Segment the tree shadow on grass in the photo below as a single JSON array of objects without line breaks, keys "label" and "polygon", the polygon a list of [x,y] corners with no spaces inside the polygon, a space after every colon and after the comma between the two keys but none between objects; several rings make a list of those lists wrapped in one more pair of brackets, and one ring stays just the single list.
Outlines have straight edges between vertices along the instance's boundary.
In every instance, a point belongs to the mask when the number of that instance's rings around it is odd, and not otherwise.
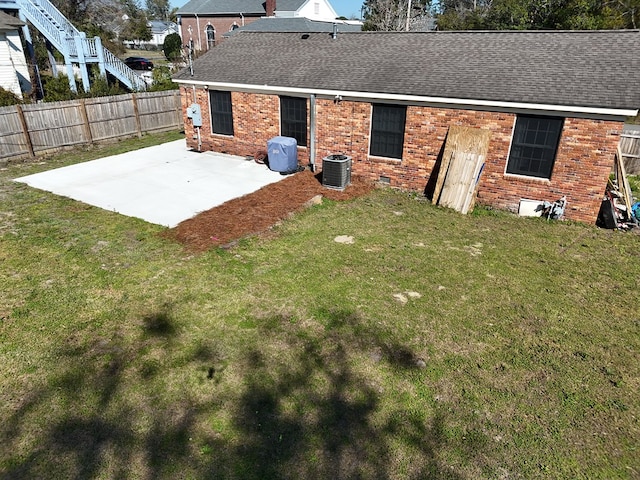
[{"label": "tree shadow on grass", "polygon": [[165,305],[163,309],[152,314],[148,315],[143,318],[143,329],[146,335],[149,336],[163,337],[170,338],[176,334],[176,328],[171,316],[171,308],[169,305]]},{"label": "tree shadow on grass", "polygon": [[[46,384],[32,391],[22,399],[21,404],[0,428],[1,479],[59,478],[72,479],[147,477],[158,478],[163,470],[163,462],[170,463],[172,459],[185,457],[185,440],[193,425],[193,418],[186,415],[179,421],[170,421],[165,417],[167,406],[152,404],[152,399],[143,397],[141,403],[131,402],[123,392],[131,386],[132,376],[142,378],[143,382],[152,379],[155,373],[145,372],[144,367],[131,369],[131,365],[137,364],[139,349],[166,347],[177,333],[170,306],[166,305],[158,311],[143,317],[140,321],[139,337],[134,345],[117,334],[110,338],[80,338],[71,335],[66,343],[59,346],[56,356],[59,364],[50,366],[51,373]],[[147,431],[141,435],[134,426],[140,423],[141,416],[146,416]],[[183,405],[172,405],[171,409],[189,411],[190,406],[186,401]],[[21,442],[30,442],[31,448],[28,455],[21,451]],[[157,458],[159,453],[166,454],[160,462]]]},{"label": "tree shadow on grass", "polygon": [[[408,411],[390,401],[353,362],[354,357],[375,349],[381,351],[385,361],[397,374],[417,368],[411,350],[397,343],[382,341],[379,333],[370,329],[356,314],[337,310],[318,312],[325,327],[313,333],[282,315],[256,319],[262,342],[241,355],[235,366],[242,375],[242,389],[221,389],[212,381],[210,396],[202,398],[185,391],[183,396],[170,402],[158,401],[152,389],[146,391],[146,383],[158,379],[161,369],[147,370],[139,357],[148,349],[162,348],[167,356],[185,356],[173,339],[180,335],[169,308],[142,318],[136,348],[94,340],[68,350],[79,361],[71,362],[46,386],[34,391],[1,427],[3,479],[50,478],[122,478],[281,479],[292,478],[373,479],[408,478],[457,480],[463,478],[441,463],[441,450],[453,447],[445,432],[446,417],[426,405]],[[192,369],[216,356],[212,348],[201,345],[195,348],[179,368]],[[202,426],[221,412],[230,420],[226,434],[214,434]],[[50,417],[34,442],[28,424],[36,416],[49,412]],[[19,451],[21,441],[31,441],[33,448],[27,453],[11,454],[13,448]]]},{"label": "tree shadow on grass", "polygon": [[[385,359],[395,370],[418,369],[413,352],[400,345],[383,342],[364,326],[357,315],[337,309],[319,313],[326,318],[325,332],[311,335],[303,329],[292,327],[288,318],[271,318],[262,323],[269,325],[269,331],[261,331],[263,337],[274,335],[285,344],[289,354],[278,360],[259,350],[252,350],[247,356],[250,367],[245,378],[245,388],[238,400],[232,416],[234,429],[241,440],[233,449],[217,443],[217,450],[226,454],[215,456],[211,464],[211,478],[278,479],[318,478],[345,479],[431,478],[456,480],[462,477],[440,464],[439,455],[446,442],[443,414],[426,410],[409,412],[399,407],[383,407],[382,395],[370,379],[352,367],[353,356],[373,349],[382,351]],[[398,452],[406,458],[398,462]]]}]

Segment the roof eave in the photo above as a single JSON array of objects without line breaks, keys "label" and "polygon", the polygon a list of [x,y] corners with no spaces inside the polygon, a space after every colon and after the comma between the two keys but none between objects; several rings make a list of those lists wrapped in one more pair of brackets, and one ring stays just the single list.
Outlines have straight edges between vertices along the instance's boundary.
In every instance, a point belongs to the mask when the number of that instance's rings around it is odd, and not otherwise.
[{"label": "roof eave", "polygon": [[547,115],[598,118],[623,121],[628,117],[638,116],[639,109],[544,104],[473,99],[468,99],[382,93],[339,90],[286,87],[271,85],[255,85],[205,81],[189,79],[174,78],[174,82],[179,84],[192,85],[224,90],[268,94],[278,94],[308,96],[312,94],[317,97],[334,98],[339,97],[343,100],[406,103],[413,105],[417,104],[426,106],[464,108],[523,113],[527,112]]},{"label": "roof eave", "polygon": [[182,16],[194,15],[209,17],[216,17],[220,16],[224,17],[235,16],[241,15],[247,17],[260,16],[264,16],[266,12],[261,12],[241,11],[241,10],[225,12],[217,12],[197,11],[190,10],[190,11],[177,10],[175,15]]}]

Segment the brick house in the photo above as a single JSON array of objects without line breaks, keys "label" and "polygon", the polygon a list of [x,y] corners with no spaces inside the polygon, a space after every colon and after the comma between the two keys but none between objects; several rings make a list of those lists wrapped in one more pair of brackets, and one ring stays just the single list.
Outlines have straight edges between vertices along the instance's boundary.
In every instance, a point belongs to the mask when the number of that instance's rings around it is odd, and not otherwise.
[{"label": "brick house", "polygon": [[264,17],[293,18],[304,18],[324,22],[336,19],[337,15],[328,0],[190,0],[176,12],[180,29],[180,34],[184,42],[192,40],[195,52],[207,51],[224,39],[224,34],[238,28],[246,26]]},{"label": "brick house", "polygon": [[340,153],[353,157],[352,173],[375,180],[383,179],[395,187],[424,192],[438,163],[450,125],[458,125],[486,129],[492,133],[476,202],[516,212],[521,198],[552,201],[566,195],[568,203],[564,218],[595,223],[625,117],[637,115],[640,97],[639,57],[640,31],[572,31],[433,32],[417,33],[395,32],[327,33],[239,33],[196,61],[192,75],[186,69],[173,78],[180,85],[184,110],[194,102],[201,106],[203,127],[197,128],[186,118],[186,138],[190,147],[246,156],[264,148],[268,139],[280,135],[297,138],[299,163],[320,168],[324,156]]},{"label": "brick house", "polygon": [[243,31],[260,32],[280,32],[319,33],[323,32],[327,33],[331,33],[335,27],[340,32],[358,32],[362,30],[363,22],[355,20],[340,20],[324,21],[312,20],[301,17],[263,17],[247,25],[223,34],[223,38],[228,38]]}]

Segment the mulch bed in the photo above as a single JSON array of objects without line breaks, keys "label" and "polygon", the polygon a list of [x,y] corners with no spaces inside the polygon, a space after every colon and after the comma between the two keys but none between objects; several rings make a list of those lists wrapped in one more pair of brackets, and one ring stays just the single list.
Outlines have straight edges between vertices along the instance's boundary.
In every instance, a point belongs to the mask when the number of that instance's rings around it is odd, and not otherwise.
[{"label": "mulch bed", "polygon": [[357,177],[352,177],[351,184],[341,191],[326,188],[321,185],[321,174],[315,175],[308,170],[290,175],[281,181],[268,185],[253,193],[229,201],[182,222],[174,228],[166,231],[164,235],[181,243],[188,249],[195,252],[202,252],[214,247],[224,247],[231,246],[238,240],[249,235],[262,233],[293,213],[302,209],[315,197],[319,195],[325,198],[338,201],[353,199],[365,195],[375,188],[374,184]]}]

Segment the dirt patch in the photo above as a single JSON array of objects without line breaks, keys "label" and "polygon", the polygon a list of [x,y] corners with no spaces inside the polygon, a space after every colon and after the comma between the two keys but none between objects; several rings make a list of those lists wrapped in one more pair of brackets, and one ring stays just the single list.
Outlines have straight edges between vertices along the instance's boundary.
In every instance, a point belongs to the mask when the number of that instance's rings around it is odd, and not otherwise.
[{"label": "dirt patch", "polygon": [[190,219],[183,221],[164,235],[183,244],[190,250],[198,252],[205,251],[213,247],[230,245],[235,241],[249,235],[264,232],[281,220],[301,209],[316,196],[321,195],[326,198],[338,201],[353,199],[367,194],[374,188],[374,184],[358,177],[353,177],[350,185],[342,191],[329,189],[322,186],[320,174],[316,175],[308,170],[291,175],[279,182],[268,185],[253,193],[229,201],[221,205],[201,213]]}]

